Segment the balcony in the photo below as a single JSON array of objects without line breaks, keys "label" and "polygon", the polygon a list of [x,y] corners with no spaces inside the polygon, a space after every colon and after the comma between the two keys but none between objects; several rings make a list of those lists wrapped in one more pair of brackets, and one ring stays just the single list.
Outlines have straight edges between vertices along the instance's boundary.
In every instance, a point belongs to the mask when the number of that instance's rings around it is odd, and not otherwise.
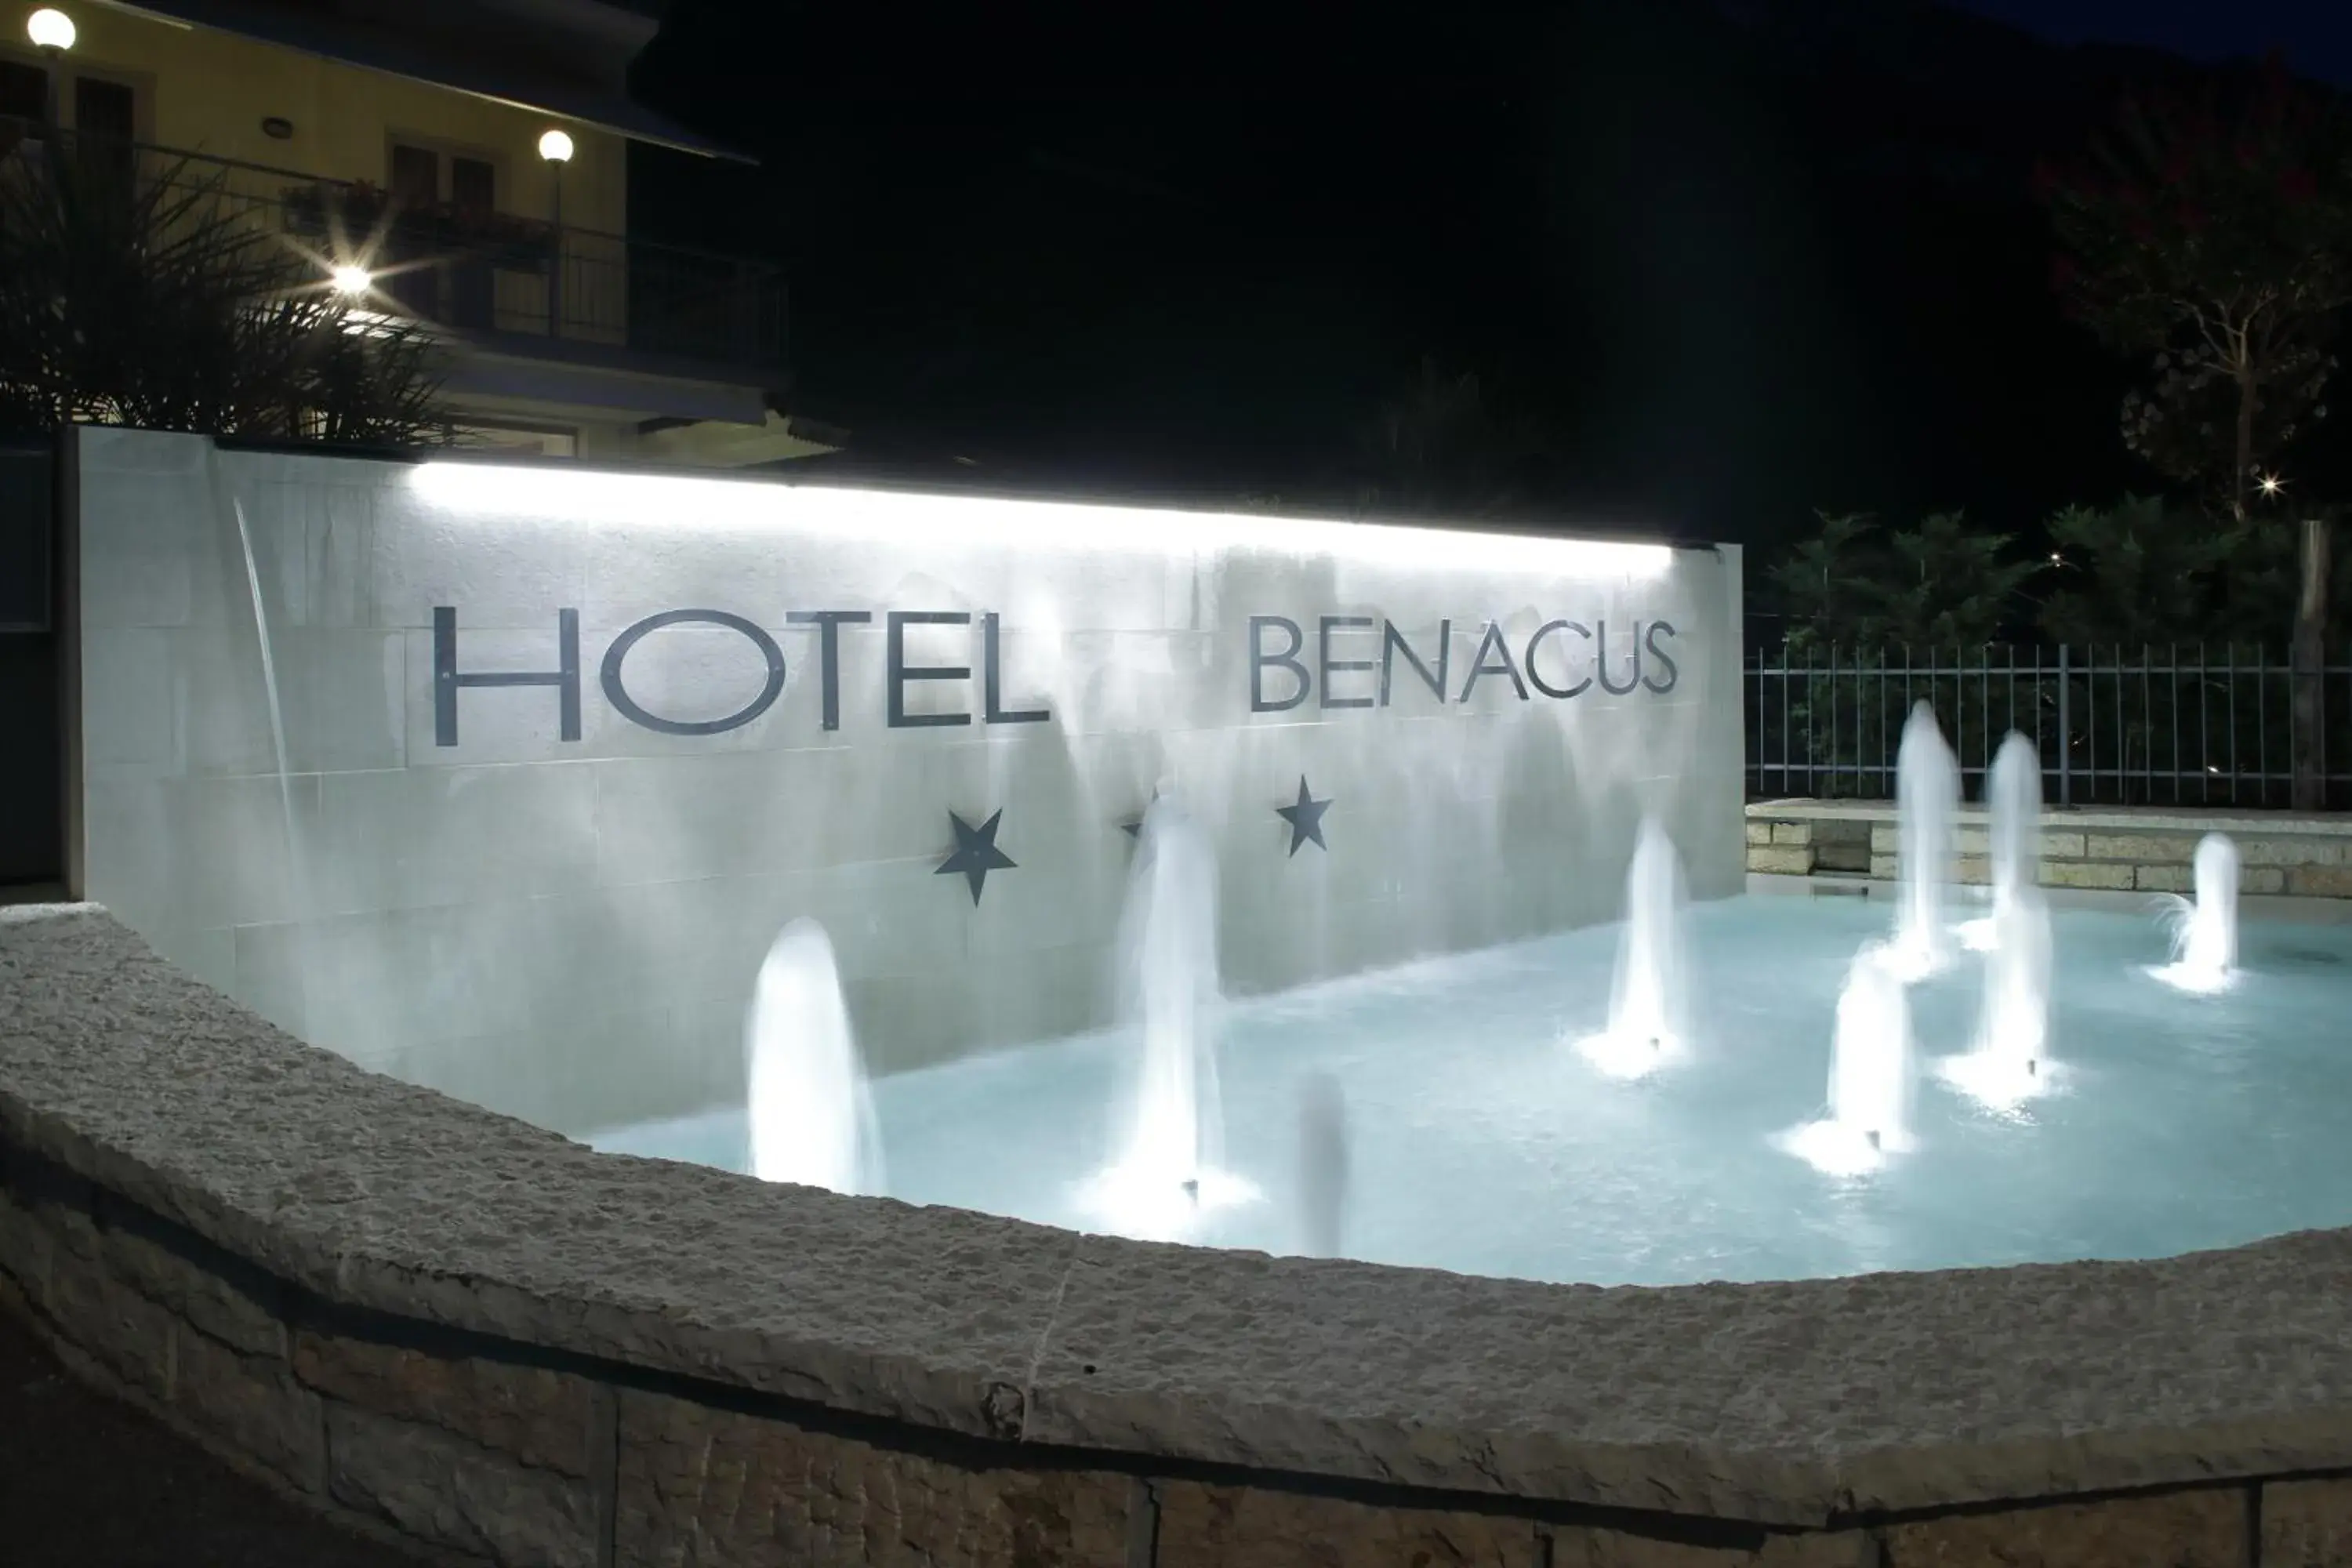
[{"label": "balcony", "polygon": [[[336,266],[361,266],[371,273],[373,307],[499,351],[628,361],[637,357],[769,378],[783,365],[786,297],[781,270],[772,264],[661,244],[457,203],[404,203],[380,187],[161,147],[82,138],[76,152],[118,164],[127,181],[185,188],[281,237],[318,265],[322,285]],[[36,122],[0,120],[0,157],[23,156],[43,133]]]}]

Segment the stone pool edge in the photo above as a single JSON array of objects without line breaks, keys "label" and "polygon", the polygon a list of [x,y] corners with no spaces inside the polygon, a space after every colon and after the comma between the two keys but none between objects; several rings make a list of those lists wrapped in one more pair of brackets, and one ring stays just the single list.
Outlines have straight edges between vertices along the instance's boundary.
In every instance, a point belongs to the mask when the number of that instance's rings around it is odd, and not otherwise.
[{"label": "stone pool edge", "polygon": [[[2352,1545],[2352,1232],[2313,1233],[2188,1258],[1760,1285],[1603,1290],[1133,1243],[609,1155],[360,1068],[287,1037],[169,965],[91,905],[0,910],[0,1305],[25,1314],[92,1373],[298,1493],[433,1547],[499,1562],[657,1562],[688,1534],[804,1527],[809,1561],[862,1561],[811,1547],[845,1509],[898,1498],[896,1529],[975,1542],[973,1562],[1177,1563],[1242,1539],[1493,1542],[1495,1560],[1541,1562],[1572,1532],[1597,1563],[1615,1540],[1699,1563],[1866,1561],[1890,1531],[2137,1528],[2239,1542],[2230,1561],[2253,1563],[2282,1529]],[[773,1494],[759,1526],[740,1488]],[[714,1453],[739,1493],[719,1498]]]}]

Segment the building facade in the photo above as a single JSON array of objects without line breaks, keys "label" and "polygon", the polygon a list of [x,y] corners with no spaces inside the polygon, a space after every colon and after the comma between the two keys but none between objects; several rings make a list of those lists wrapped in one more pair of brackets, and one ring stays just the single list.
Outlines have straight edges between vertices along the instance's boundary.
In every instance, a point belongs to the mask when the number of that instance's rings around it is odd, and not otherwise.
[{"label": "building facade", "polygon": [[0,124],[19,140],[52,119],[83,141],[119,144],[152,177],[206,182],[315,261],[322,279],[363,292],[368,308],[427,324],[443,350],[445,409],[466,443],[552,455],[737,466],[813,455],[834,447],[786,416],[785,289],[773,264],[647,242],[628,234],[630,143],[739,161],[739,155],[646,110],[627,97],[626,68],[656,31],[661,5],[577,0],[81,0],[53,7],[0,5]]}]

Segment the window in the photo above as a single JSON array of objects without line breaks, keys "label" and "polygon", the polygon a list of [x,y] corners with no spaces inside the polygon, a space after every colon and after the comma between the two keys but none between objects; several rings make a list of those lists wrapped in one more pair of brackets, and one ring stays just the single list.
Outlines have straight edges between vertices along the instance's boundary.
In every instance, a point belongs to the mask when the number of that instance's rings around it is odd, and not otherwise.
[{"label": "window", "polygon": [[385,240],[385,253],[392,265],[384,269],[383,287],[411,316],[430,320],[439,317],[438,276],[431,265],[437,237],[430,216],[439,201],[438,156],[429,150],[396,144],[391,150],[389,193],[395,208]]},{"label": "window", "polygon": [[439,155],[427,149],[396,143],[391,151],[391,193],[405,205],[428,208],[439,203]]},{"label": "window", "polygon": [[478,239],[479,222],[497,208],[497,172],[491,160],[398,141],[390,148],[390,193],[399,210],[388,239],[387,252],[394,264],[383,284],[409,313],[466,328],[487,329],[494,324],[494,270]]},{"label": "window", "polygon": [[50,102],[50,73],[44,63],[0,51],[0,119],[20,133],[33,131],[54,111],[64,125],[97,137],[130,143],[142,134],[142,110],[152,84],[144,77],[77,68],[71,58],[59,75],[57,102]]},{"label": "window", "polygon": [[43,121],[47,113],[47,73],[41,67],[15,59],[0,58],[0,119],[15,123],[0,128],[0,135],[11,131],[21,133]]},{"label": "window", "polygon": [[90,77],[80,77],[74,83],[74,126],[80,136],[129,143],[136,140],[135,93],[128,84]]},{"label": "window", "polygon": [[[462,257],[449,270],[451,321],[462,327],[482,330],[493,327],[495,312],[495,277],[490,260],[477,240],[467,246]],[[496,210],[494,167],[486,160],[452,154],[449,160],[450,197],[458,223],[478,234],[483,220]]]},{"label": "window", "polygon": [[450,159],[450,194],[453,205],[462,214],[486,215],[495,210],[495,174],[493,165],[485,160],[454,155]]},{"label": "window", "polygon": [[84,76],[74,81],[74,130],[81,155],[111,168],[126,190],[135,168],[136,100],[133,89],[124,83]]}]

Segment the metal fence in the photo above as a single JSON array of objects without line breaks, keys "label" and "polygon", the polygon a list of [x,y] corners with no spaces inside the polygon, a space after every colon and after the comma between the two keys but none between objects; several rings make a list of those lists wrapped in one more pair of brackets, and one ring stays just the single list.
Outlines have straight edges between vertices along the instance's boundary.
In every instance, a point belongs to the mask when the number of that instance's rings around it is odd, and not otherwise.
[{"label": "metal fence", "polygon": [[[322,285],[336,264],[363,264],[375,274],[373,308],[458,332],[515,339],[554,338],[680,358],[765,368],[782,364],[785,347],[785,291],[777,265],[572,226],[488,206],[445,201],[412,204],[378,186],[157,146],[80,137],[76,151],[120,162],[123,178],[191,190],[250,221],[316,263]],[[0,156],[32,154],[46,132],[37,122],[0,117]]]},{"label": "metal fence", "polygon": [[2044,797],[2054,804],[2288,807],[2303,728],[2295,698],[2317,719],[2316,749],[2327,809],[2352,809],[2352,647],[2339,650],[2319,668],[2300,668],[2260,648],[2198,646],[2132,650],[2114,647],[2004,647],[1940,650],[1777,649],[1749,654],[1747,666],[1748,786],[1751,797],[1892,798],[1901,729],[1915,702],[1931,702],[1972,798],[1981,798],[1984,777],[2000,742],[2013,730],[2032,739],[2042,761]]}]

